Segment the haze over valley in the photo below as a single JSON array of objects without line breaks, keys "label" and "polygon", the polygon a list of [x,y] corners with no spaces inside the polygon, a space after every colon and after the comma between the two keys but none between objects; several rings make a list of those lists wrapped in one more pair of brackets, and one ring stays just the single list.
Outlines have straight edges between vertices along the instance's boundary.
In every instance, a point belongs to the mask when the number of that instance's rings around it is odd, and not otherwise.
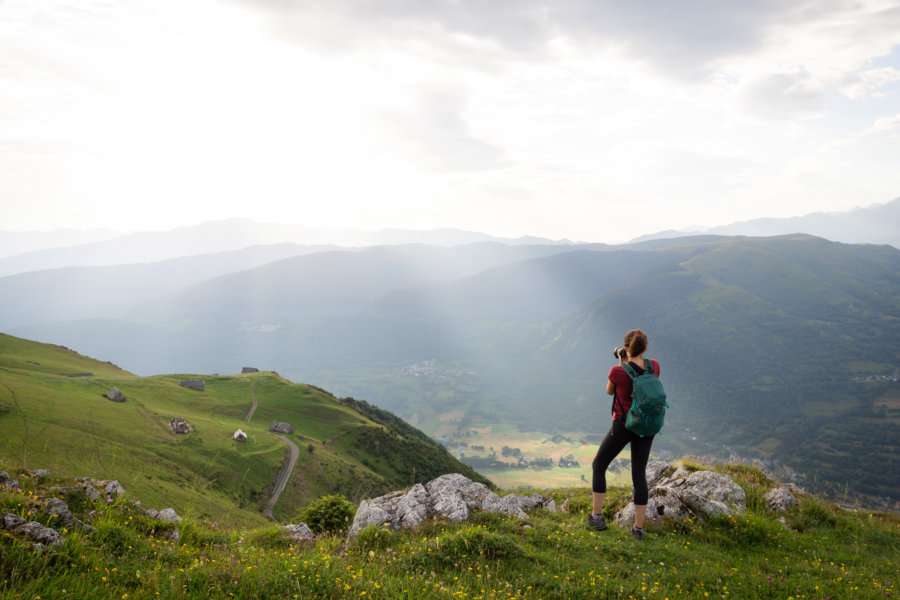
[{"label": "haze over valley", "polygon": [[[740,456],[801,474],[806,485],[891,507],[898,497],[896,448],[900,418],[900,250],[885,243],[882,231],[900,231],[896,200],[869,210],[882,227],[869,229],[874,239],[847,244],[803,233],[757,237],[712,235],[660,236],[618,246],[535,239],[507,240],[460,231],[367,233],[367,240],[410,243],[340,246],[320,233],[311,246],[273,237],[274,243],[203,253],[205,240],[214,245],[247,239],[222,232],[267,230],[251,222],[224,221],[179,231],[141,234],[58,249],[46,248],[2,259],[7,266],[39,259],[54,265],[67,257],[75,265],[179,248],[171,239],[192,240],[193,252],[152,262],[43,268],[0,277],[0,330],[24,338],[62,345],[144,376],[171,373],[228,374],[248,364],[389,410],[446,444],[457,455],[506,484],[542,480],[534,469],[550,460],[555,468],[569,455],[575,470],[557,472],[557,481],[578,484],[610,419],[605,384],[613,349],[627,329],[638,326],[650,334],[649,355],[660,360],[671,406],[666,428],[653,448],[664,455]],[[865,210],[847,221],[846,236],[862,236]],[[500,455],[500,445],[519,452]],[[771,222],[775,233],[785,224]]]}]

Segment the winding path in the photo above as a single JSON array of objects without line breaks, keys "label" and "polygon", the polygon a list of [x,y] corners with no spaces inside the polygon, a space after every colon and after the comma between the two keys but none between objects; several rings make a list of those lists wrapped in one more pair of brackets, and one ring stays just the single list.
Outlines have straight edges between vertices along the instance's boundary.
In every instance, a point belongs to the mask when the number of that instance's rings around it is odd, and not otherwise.
[{"label": "winding path", "polygon": [[252,399],[252,404],[250,409],[245,419],[246,423],[249,425],[251,419],[258,406],[258,399],[255,393],[254,382],[251,378],[250,383],[250,388]]},{"label": "winding path", "polygon": [[[290,454],[288,461],[283,464],[276,477],[274,490],[263,511],[264,516],[270,519],[274,520],[273,510],[285,488],[292,474],[299,457],[299,449],[297,445],[286,437],[274,433],[271,434],[285,442],[289,446]],[[253,401],[250,409],[245,419],[246,423],[249,424],[258,406],[258,399],[255,392],[253,379],[250,380],[250,389]]]},{"label": "winding path", "polygon": [[263,511],[264,516],[274,521],[273,510],[286,486],[295,466],[299,456],[299,449],[296,444],[282,435],[272,434],[276,437],[282,440],[289,446],[290,452],[290,457],[287,463],[282,466],[277,476],[275,488],[272,495]]}]

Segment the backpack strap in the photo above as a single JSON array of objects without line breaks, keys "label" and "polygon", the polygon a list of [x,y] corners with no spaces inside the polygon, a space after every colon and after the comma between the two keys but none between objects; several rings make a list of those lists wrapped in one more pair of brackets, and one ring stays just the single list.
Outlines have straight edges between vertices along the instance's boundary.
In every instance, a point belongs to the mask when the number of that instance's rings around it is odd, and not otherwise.
[{"label": "backpack strap", "polygon": [[[638,376],[637,373],[629,363],[625,363],[621,365],[632,381]],[[644,371],[654,375],[656,375],[651,359],[645,357],[645,367]]]},{"label": "backpack strap", "polygon": [[625,371],[632,381],[637,377],[637,374],[633,367],[627,362],[621,365]]}]

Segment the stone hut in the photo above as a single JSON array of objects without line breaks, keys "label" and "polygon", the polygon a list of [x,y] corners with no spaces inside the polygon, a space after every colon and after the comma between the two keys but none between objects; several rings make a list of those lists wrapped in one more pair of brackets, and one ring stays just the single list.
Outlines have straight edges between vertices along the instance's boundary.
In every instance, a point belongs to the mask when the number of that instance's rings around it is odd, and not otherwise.
[{"label": "stone hut", "polygon": [[242,374],[252,373],[256,373],[259,372],[259,369],[254,367],[243,367],[242,370]]},{"label": "stone hut", "polygon": [[188,380],[180,382],[180,386],[200,391],[205,391],[205,384],[203,380]]},{"label": "stone hut", "polygon": [[126,402],[126,396],[119,390],[114,387],[106,394],[107,399],[114,402]]},{"label": "stone hut", "polygon": [[242,429],[238,429],[232,436],[233,440],[241,442],[246,442],[248,438],[246,433]]},{"label": "stone hut", "polygon": [[282,422],[274,421],[270,424],[269,431],[271,432],[284,433],[288,434],[292,434],[296,431],[292,425]]},{"label": "stone hut", "polygon": [[191,429],[189,425],[186,420],[180,417],[177,417],[169,422],[170,427],[174,433],[181,435],[187,434],[191,432]]}]

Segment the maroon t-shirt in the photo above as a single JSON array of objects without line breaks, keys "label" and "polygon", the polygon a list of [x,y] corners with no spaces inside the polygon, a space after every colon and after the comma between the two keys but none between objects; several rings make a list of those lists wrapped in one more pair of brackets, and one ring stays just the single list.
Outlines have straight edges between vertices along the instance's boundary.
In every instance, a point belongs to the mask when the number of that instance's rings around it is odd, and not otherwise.
[{"label": "maroon t-shirt", "polygon": [[[615,386],[615,393],[613,401],[613,421],[625,421],[625,416],[632,405],[632,397],[633,389],[632,380],[621,365],[614,365],[609,372],[608,378]],[[654,359],[650,359],[653,369],[654,374],[659,376],[660,372],[660,367],[658,362]],[[635,363],[631,361],[631,365],[639,376],[645,371]]]}]

